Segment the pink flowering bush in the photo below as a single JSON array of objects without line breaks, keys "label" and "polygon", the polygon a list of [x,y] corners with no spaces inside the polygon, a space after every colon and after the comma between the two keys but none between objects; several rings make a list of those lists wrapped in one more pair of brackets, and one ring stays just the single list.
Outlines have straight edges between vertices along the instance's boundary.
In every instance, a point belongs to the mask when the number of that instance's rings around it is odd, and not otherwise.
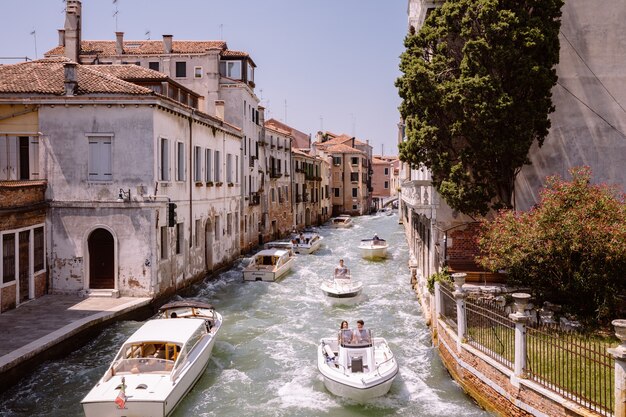
[{"label": "pink flowering bush", "polygon": [[483,222],[479,239],[479,245],[482,255],[476,259],[482,266],[492,271],[506,270],[510,284],[530,288],[537,302],[548,301],[562,305],[564,312],[573,314],[586,323],[607,323],[616,317],[621,297],[626,294],[626,217],[625,194],[614,187],[590,184],[591,170],[587,167],[570,169],[572,180],[567,182],[557,177],[548,177],[538,205],[528,212],[500,211],[493,222]]}]

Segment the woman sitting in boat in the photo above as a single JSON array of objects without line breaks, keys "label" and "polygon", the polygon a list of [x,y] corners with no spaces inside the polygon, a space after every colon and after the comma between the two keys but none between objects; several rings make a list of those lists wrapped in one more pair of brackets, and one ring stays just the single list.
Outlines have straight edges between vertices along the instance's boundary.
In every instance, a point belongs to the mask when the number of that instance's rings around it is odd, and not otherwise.
[{"label": "woman sitting in boat", "polygon": [[354,336],[352,331],[353,330],[349,329],[349,325],[348,322],[344,320],[341,323],[339,331],[338,340],[339,344],[350,344]]}]

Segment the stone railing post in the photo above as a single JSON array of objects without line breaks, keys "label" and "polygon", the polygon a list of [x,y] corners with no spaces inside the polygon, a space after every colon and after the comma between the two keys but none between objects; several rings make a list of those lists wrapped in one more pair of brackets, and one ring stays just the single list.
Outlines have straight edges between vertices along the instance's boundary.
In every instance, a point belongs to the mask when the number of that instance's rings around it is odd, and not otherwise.
[{"label": "stone railing post", "polygon": [[626,320],[621,319],[619,320],[614,320],[612,323],[615,329],[616,336],[620,339],[621,343],[617,348],[608,349],[608,352],[615,358],[614,387],[614,396],[615,402],[614,417],[626,417]]},{"label": "stone railing post", "polygon": [[455,288],[453,295],[456,301],[457,313],[457,352],[461,354],[462,344],[465,339],[467,325],[466,316],[465,299],[467,295],[464,289],[462,288],[465,283],[466,273],[455,273],[451,275],[454,280]]},{"label": "stone railing post", "polygon": [[519,387],[518,379],[523,378],[526,366],[527,349],[526,338],[526,326],[530,319],[530,315],[526,313],[526,307],[531,296],[526,293],[513,293],[512,296],[514,300],[516,312],[509,315],[509,318],[515,322],[515,351],[514,374],[511,381],[514,386]]},{"label": "stone railing post", "polygon": [[440,287],[440,283],[436,281],[435,280],[434,287],[435,309],[435,318],[436,320],[440,319],[441,315],[442,303],[442,298]]}]

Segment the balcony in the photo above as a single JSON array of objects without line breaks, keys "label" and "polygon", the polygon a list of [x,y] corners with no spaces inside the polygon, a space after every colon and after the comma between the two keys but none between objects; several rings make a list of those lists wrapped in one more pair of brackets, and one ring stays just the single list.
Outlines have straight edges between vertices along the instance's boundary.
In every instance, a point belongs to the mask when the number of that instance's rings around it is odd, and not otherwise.
[{"label": "balcony", "polygon": [[271,170],[270,173],[270,178],[274,179],[282,177],[283,175],[280,171],[276,170]]}]

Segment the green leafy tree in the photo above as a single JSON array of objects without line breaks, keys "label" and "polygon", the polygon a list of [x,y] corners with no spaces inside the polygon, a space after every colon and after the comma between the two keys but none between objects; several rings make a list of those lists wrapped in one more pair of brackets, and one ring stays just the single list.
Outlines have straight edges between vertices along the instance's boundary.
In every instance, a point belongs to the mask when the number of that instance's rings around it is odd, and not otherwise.
[{"label": "green leafy tree", "polygon": [[482,266],[493,271],[505,269],[508,273],[509,283],[530,288],[538,302],[548,301],[562,305],[565,312],[575,314],[583,321],[606,323],[616,317],[620,297],[626,294],[626,212],[625,195],[616,189],[605,185],[594,185],[590,184],[591,172],[589,168],[575,168],[570,171],[573,178],[570,183],[556,177],[548,177],[546,188],[542,191],[540,203],[529,212],[501,211],[492,222],[483,222],[478,244],[483,255],[477,259]]},{"label": "green leafy tree", "polygon": [[550,126],[548,116],[554,109],[551,99],[551,89],[557,81],[555,66],[558,62],[560,21],[562,0],[449,0],[431,13],[418,33],[407,36],[400,66],[403,75],[395,82],[402,100],[400,111],[406,125],[407,141],[400,144],[400,159],[416,167],[423,164],[431,171],[434,186],[451,207],[467,214],[484,214],[493,208],[510,207],[515,178],[522,166],[529,163],[527,155],[531,144],[536,141],[541,146]]}]

